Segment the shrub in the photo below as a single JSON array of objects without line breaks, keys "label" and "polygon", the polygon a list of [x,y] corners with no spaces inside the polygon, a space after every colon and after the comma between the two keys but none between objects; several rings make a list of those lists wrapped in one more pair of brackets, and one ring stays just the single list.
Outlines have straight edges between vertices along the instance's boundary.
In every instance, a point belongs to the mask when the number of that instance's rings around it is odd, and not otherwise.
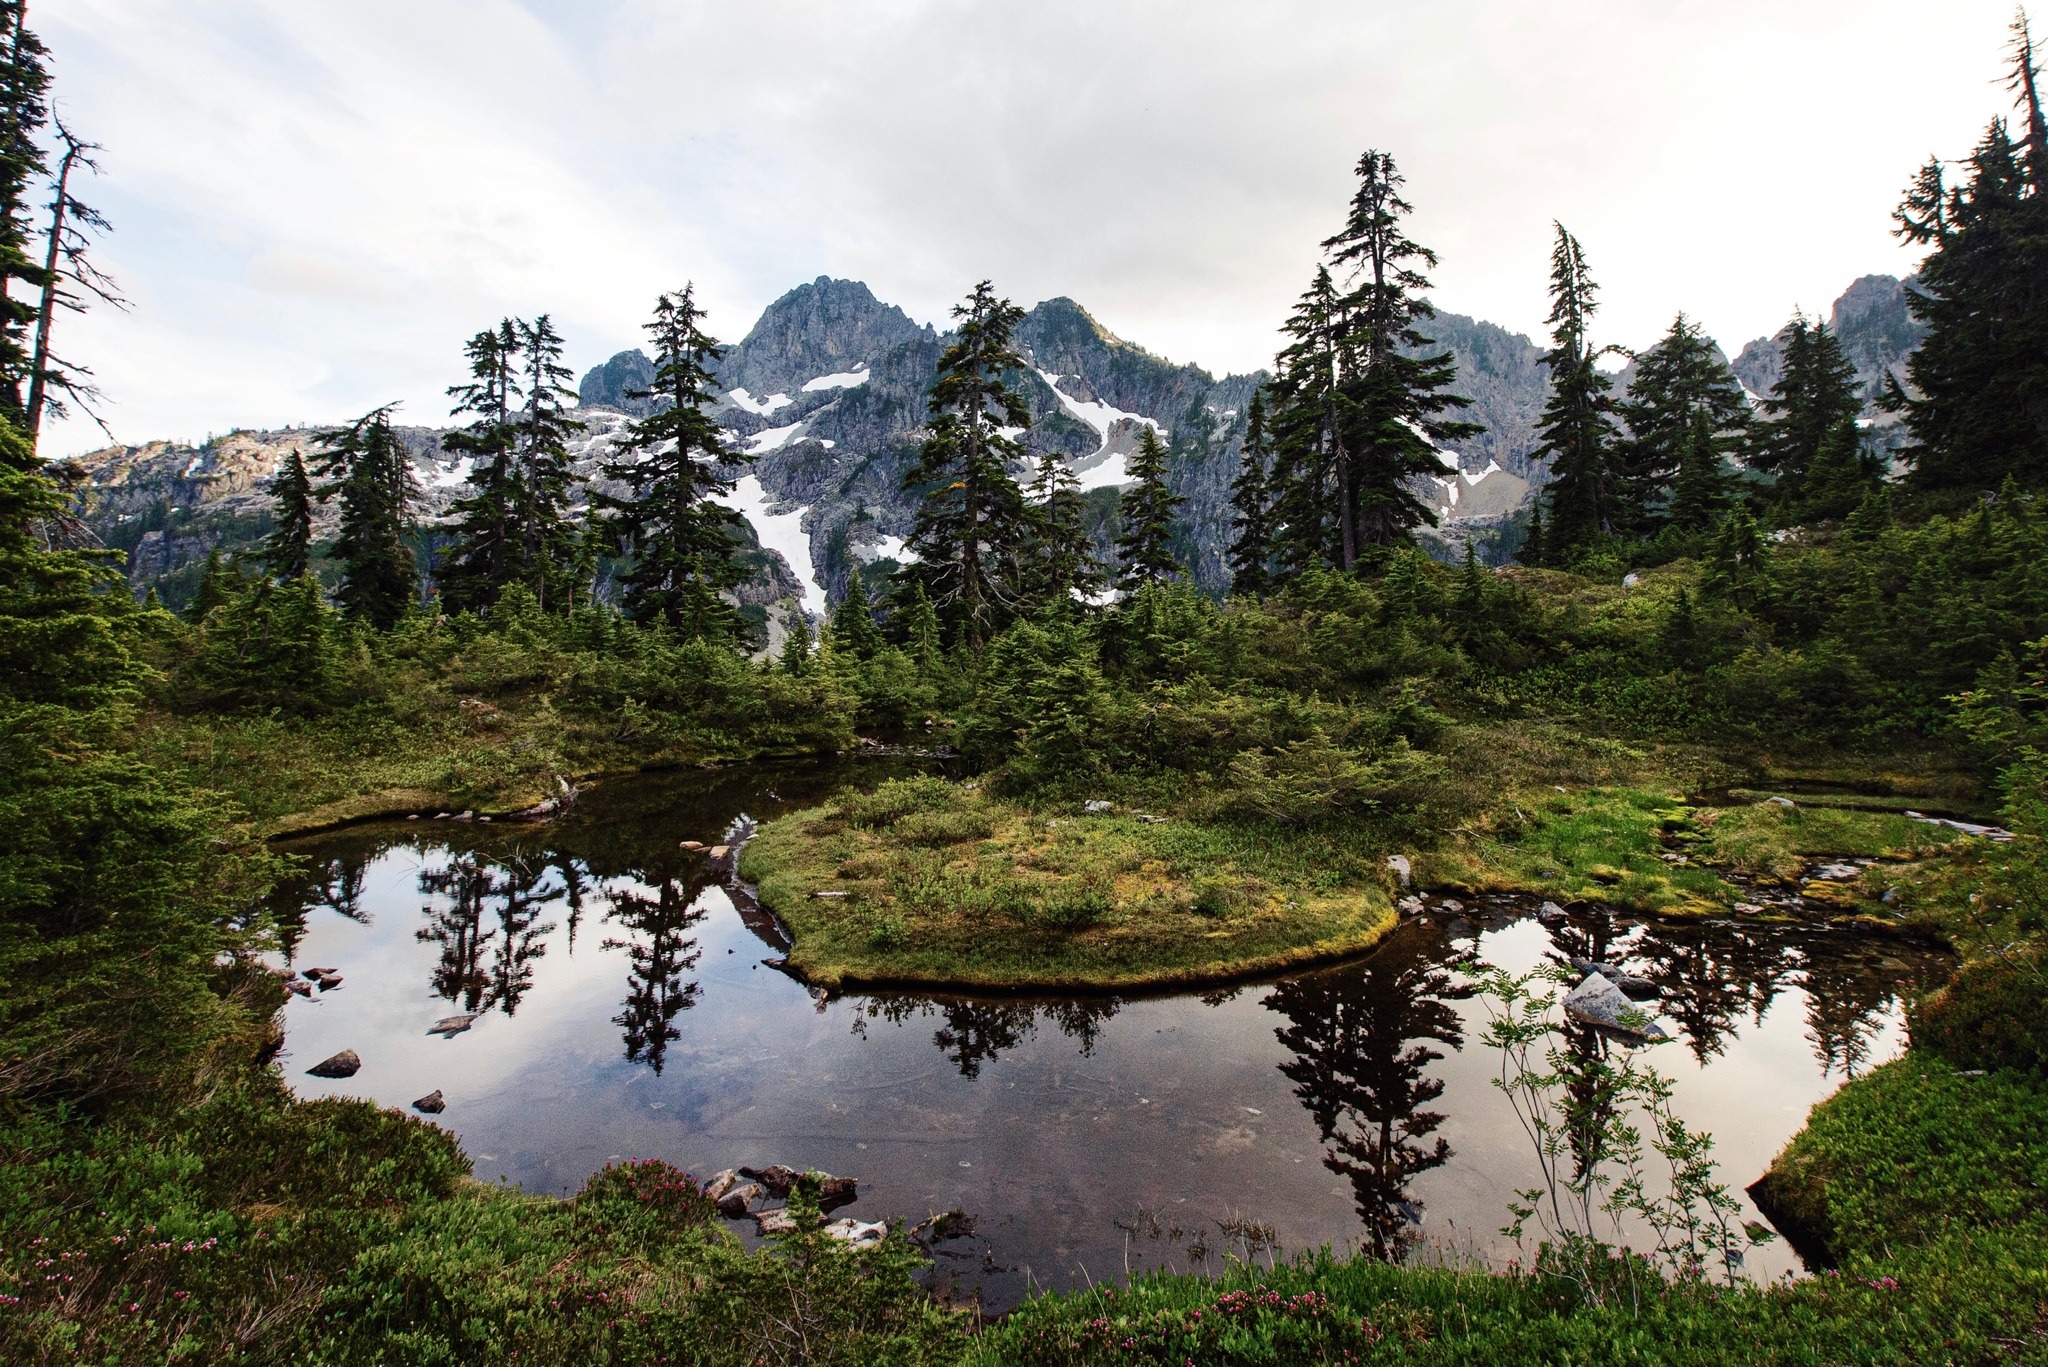
[{"label": "shrub", "polygon": [[939,846],[989,838],[993,831],[993,823],[984,813],[973,810],[927,810],[908,812],[894,824],[897,837],[911,844]]},{"label": "shrub", "polygon": [[1939,1055],[1961,1068],[1986,1069],[2013,1068],[2048,1076],[2048,962],[2037,948],[2017,954],[1973,962],[1962,968],[1948,985],[1918,1006],[1912,1021],[1913,1045]]},{"label": "shrub", "polygon": [[840,811],[848,824],[861,829],[886,830],[913,813],[931,813],[958,809],[962,800],[958,790],[943,779],[927,776],[885,781],[870,793],[849,795],[840,802]]},{"label": "shrub", "polygon": [[1114,909],[1114,903],[1108,889],[1093,882],[1062,886],[1040,899],[1028,918],[1035,924],[1066,932],[1075,932],[1094,926]]}]

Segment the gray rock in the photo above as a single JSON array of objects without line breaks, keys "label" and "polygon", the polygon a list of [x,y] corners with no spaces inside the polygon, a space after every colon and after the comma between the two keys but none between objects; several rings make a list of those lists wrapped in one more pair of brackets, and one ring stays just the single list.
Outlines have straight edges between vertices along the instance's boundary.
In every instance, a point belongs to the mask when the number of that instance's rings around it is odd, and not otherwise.
[{"label": "gray rock", "polygon": [[740,1219],[746,1217],[753,1202],[764,1196],[763,1188],[755,1182],[743,1182],[730,1188],[714,1202],[720,1214],[729,1219]]},{"label": "gray rock", "polygon": [[442,1035],[446,1037],[469,1030],[477,1016],[473,1014],[460,1014],[441,1018],[425,1033],[432,1035]]},{"label": "gray rock", "polygon": [[740,1183],[740,1179],[736,1170],[726,1169],[716,1174],[705,1183],[702,1189],[704,1195],[715,1204],[724,1196]]},{"label": "gray rock", "polygon": [[1085,801],[1083,808],[1085,812],[1092,814],[1101,814],[1110,812],[1114,805],[1106,800],[1098,800]]},{"label": "gray rock", "polygon": [[1412,885],[1412,863],[1405,855],[1394,855],[1386,857],[1386,866],[1395,873],[1401,888],[1406,889]]},{"label": "gray rock", "polygon": [[764,1237],[795,1232],[796,1227],[793,1218],[786,1209],[779,1208],[771,1210],[756,1212],[753,1216],[759,1234]]},{"label": "gray rock", "polygon": [[283,984],[288,993],[303,997],[311,997],[313,993],[312,988],[307,982],[296,979],[286,979]]},{"label": "gray rock", "polygon": [[824,1224],[822,1231],[825,1235],[851,1247],[869,1247],[880,1244],[888,1234],[886,1222],[863,1222],[849,1218],[843,1218]]},{"label": "gray rock", "polygon": [[1562,923],[1568,919],[1567,914],[1561,906],[1553,901],[1546,901],[1540,905],[1537,915],[1539,922],[1545,925],[1554,925]]},{"label": "gray rock", "polygon": [[426,1114],[441,1114],[445,1109],[445,1100],[441,1089],[436,1090],[412,1103],[414,1109]]},{"label": "gray rock", "polygon": [[1405,915],[1417,915],[1425,911],[1425,904],[1419,896],[1411,895],[1400,899],[1396,905],[1399,912]]},{"label": "gray rock", "polygon": [[307,1073],[312,1076],[331,1079],[352,1077],[361,1067],[360,1057],[351,1049],[345,1049],[308,1069]]},{"label": "gray rock", "polygon": [[1631,1039],[1664,1038],[1666,1032],[1625,996],[1617,986],[1603,974],[1594,973],[1588,975],[1563,1001],[1564,1010],[1569,1017]]}]

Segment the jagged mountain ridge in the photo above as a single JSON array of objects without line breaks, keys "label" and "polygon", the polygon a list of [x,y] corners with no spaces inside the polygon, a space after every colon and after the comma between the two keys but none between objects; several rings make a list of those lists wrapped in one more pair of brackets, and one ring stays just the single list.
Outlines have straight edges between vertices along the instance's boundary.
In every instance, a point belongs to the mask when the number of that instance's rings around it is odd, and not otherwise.
[{"label": "jagged mountain ridge", "polygon": [[[944,337],[856,282],[820,277],[776,299],[718,365],[718,418],[755,457],[735,498],[764,548],[741,600],[756,607],[795,597],[814,610],[842,594],[851,571],[897,555],[915,510],[900,481],[914,457]],[[1031,452],[1052,451],[1071,462],[1083,481],[1098,536],[1107,542],[1125,457],[1148,422],[1168,436],[1170,484],[1183,496],[1181,550],[1203,587],[1220,591],[1231,527],[1227,494],[1241,453],[1245,407],[1264,372],[1216,378],[1198,366],[1174,363],[1113,335],[1074,301],[1058,297],[1031,308],[1017,334],[1031,371],[1016,377],[1034,419],[1023,440]],[[137,591],[159,582],[177,602],[209,549],[247,550],[268,530],[268,483],[288,450],[309,448],[319,429],[235,432],[197,447],[161,442],[107,448],[69,462],[88,524],[110,546],[129,552],[129,578]],[[1489,322],[1441,312],[1423,328],[1457,357],[1456,389],[1473,402],[1462,414],[1484,428],[1446,451],[1446,470],[1422,490],[1446,524],[1430,538],[1448,555],[1470,540],[1495,559],[1500,538],[1546,473],[1532,455],[1547,383],[1537,343]],[[1898,369],[1920,334],[1905,311],[1902,282],[1869,275],[1855,282],[1834,307],[1833,324],[1867,385]],[[628,397],[653,377],[647,355],[631,348],[588,370],[579,388],[586,431],[576,441],[577,473],[588,482],[642,402]],[[463,493],[465,467],[442,451],[440,428],[407,427],[401,433],[421,478],[430,523]],[[1781,345],[1766,337],[1743,348],[1733,365],[1752,392],[1768,391]]]}]

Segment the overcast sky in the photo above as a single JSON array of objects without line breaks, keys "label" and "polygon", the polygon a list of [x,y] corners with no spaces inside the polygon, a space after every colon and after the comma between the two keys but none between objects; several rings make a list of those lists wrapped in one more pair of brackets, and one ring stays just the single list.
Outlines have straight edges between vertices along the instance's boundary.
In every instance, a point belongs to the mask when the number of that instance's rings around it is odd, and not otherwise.
[{"label": "overcast sky", "polygon": [[[410,422],[442,422],[463,339],[502,315],[554,314],[577,372],[636,341],[655,293],[694,279],[718,334],[737,340],[771,299],[820,273],[859,279],[921,321],[935,321],[983,275],[1020,303],[1069,294],[1121,337],[1219,372],[1257,368],[1344,209],[1359,153],[1388,149],[1407,177],[1414,237],[1439,252],[1438,305],[1541,335],[1552,219],[1578,234],[1604,291],[1599,340],[1647,346],[1682,307],[1732,350],[1803,308],[1818,313],[1858,274],[1910,272],[1915,259],[1890,237],[1889,210],[1924,157],[1960,157],[2007,100],[2001,86],[2006,0],[829,0],[36,0],[30,18],[54,49],[58,108],[79,132],[104,144],[103,176],[83,188],[117,228],[101,251],[136,307],[61,325],[60,350],[96,368],[120,439],[197,438],[234,427],[332,421],[397,398]],[[73,420],[51,435],[51,455],[102,444],[91,425]]]}]

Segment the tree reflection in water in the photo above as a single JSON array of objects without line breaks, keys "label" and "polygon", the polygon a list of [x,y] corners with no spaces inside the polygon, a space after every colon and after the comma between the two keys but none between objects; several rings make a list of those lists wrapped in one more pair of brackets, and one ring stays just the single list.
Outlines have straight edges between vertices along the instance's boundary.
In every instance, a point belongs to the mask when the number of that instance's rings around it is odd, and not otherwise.
[{"label": "tree reflection in water", "polygon": [[275,883],[265,898],[287,965],[295,961],[298,944],[303,937],[309,913],[322,907],[363,925],[370,920],[361,903],[371,857],[358,853],[322,858],[298,857],[293,872]]},{"label": "tree reflection in water", "polygon": [[548,881],[555,867],[547,855],[517,853],[494,864],[478,853],[455,854],[444,868],[421,870],[418,881],[421,892],[448,900],[421,908],[429,923],[415,933],[419,941],[440,946],[431,982],[434,993],[473,1014],[498,1009],[511,1016],[533,983],[534,962],[545,954],[544,937],[556,927],[538,923],[543,907],[564,897],[564,886]]},{"label": "tree reflection in water", "polygon": [[631,964],[623,1010],[612,1021],[622,1028],[626,1059],[646,1063],[658,1076],[664,1067],[667,1045],[681,1036],[674,1024],[677,1014],[695,1004],[701,985],[683,978],[702,956],[696,940],[685,933],[706,917],[699,898],[711,881],[700,860],[687,875],[659,865],[644,869],[638,877],[653,895],[629,888],[606,887],[612,924],[635,935],[632,939],[606,938],[604,948],[626,950]]},{"label": "tree reflection in water", "polygon": [[864,1035],[867,1020],[879,1019],[900,1025],[915,1017],[939,1016],[942,1022],[932,1041],[964,1077],[977,1078],[983,1064],[1018,1046],[1033,1033],[1041,1016],[1064,1034],[1079,1041],[1081,1055],[1091,1056],[1103,1023],[1116,1015],[1120,1004],[1113,998],[1083,998],[1049,1002],[1013,1000],[935,999],[907,996],[867,998],[853,1021],[854,1033]]},{"label": "tree reflection in water", "polygon": [[1429,1138],[1447,1117],[1424,1107],[1442,1094],[1445,1083],[1426,1074],[1428,1066],[1446,1056],[1432,1042],[1458,1050],[1463,1044],[1462,1018],[1450,1002],[1467,995],[1460,982],[1469,955],[1454,952],[1431,928],[1411,922],[1400,926],[1366,963],[1284,982],[1264,1002],[1290,1020],[1276,1035],[1295,1057],[1279,1066],[1310,1113],[1326,1146],[1323,1166],[1348,1178],[1375,1257],[1398,1261],[1419,1237],[1424,1208],[1409,1186],[1416,1176],[1445,1164],[1453,1152],[1444,1137]]}]

